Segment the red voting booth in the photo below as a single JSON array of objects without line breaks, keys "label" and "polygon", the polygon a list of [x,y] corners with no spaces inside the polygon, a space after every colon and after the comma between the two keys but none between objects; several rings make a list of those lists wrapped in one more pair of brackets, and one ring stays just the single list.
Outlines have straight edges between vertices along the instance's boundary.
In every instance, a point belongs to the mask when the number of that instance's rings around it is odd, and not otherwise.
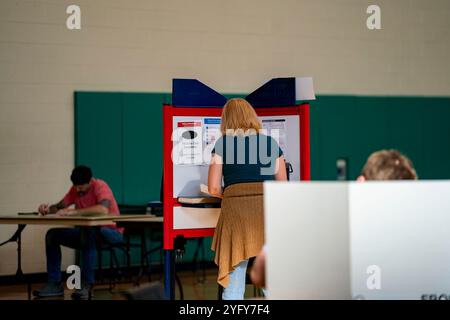
[{"label": "red voting booth", "polygon": [[[181,197],[190,197],[201,196],[200,187],[201,182],[207,184],[208,160],[191,156],[188,164],[178,157],[180,145],[177,132],[183,130],[181,134],[189,130],[190,137],[198,140],[190,143],[203,154],[209,154],[217,137],[222,108],[226,101],[225,97],[196,80],[184,79],[174,79],[173,88],[172,105],[163,105],[163,183],[164,241],[163,245],[165,252],[165,292],[169,298],[174,299],[174,284],[175,258],[174,251],[181,249],[179,243],[182,247],[186,238],[210,237],[214,235],[215,226],[221,208],[186,208],[177,200]],[[295,95],[296,78],[279,78],[273,79],[251,94],[245,97],[254,107],[265,128],[270,135],[271,128],[277,128],[281,133],[279,139],[280,146],[291,169],[290,180],[310,180],[310,147],[309,104],[305,103],[296,104],[297,100]]]}]

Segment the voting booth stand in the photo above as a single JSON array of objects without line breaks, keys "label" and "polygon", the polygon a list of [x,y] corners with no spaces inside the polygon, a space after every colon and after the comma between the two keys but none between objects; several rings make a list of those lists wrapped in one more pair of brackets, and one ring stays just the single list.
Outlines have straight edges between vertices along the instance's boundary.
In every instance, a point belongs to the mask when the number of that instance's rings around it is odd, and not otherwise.
[{"label": "voting booth stand", "polygon": [[[163,195],[164,227],[165,273],[164,277],[166,297],[175,299],[175,255],[183,251],[186,238],[212,237],[220,214],[220,206],[209,205],[180,203],[179,199],[195,199],[208,196],[200,191],[200,184],[207,184],[209,163],[212,149],[215,142],[221,136],[220,125],[222,109],[228,99],[195,79],[173,79],[172,105],[163,105]],[[309,103],[295,104],[299,100],[304,101],[314,99],[311,78],[279,78],[270,81],[246,97],[255,109],[266,133],[278,141],[289,167],[291,180],[310,180]],[[299,99],[299,92],[302,90],[307,93]],[[303,84],[300,90],[298,84]]]}]

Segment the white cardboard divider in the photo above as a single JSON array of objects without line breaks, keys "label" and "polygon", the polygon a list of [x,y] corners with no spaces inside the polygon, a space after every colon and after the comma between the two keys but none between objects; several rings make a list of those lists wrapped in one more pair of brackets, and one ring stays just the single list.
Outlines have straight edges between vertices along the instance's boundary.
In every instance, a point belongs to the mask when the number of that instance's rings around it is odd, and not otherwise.
[{"label": "white cardboard divider", "polygon": [[293,182],[289,183],[271,182],[265,183],[265,218],[267,249],[267,283],[269,299],[450,299],[450,181],[393,181],[389,182]]}]

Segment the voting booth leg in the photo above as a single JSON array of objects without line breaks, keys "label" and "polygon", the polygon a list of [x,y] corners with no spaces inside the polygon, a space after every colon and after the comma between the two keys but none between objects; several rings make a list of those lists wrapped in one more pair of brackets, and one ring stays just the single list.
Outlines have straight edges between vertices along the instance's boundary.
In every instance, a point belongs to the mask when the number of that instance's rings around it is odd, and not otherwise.
[{"label": "voting booth leg", "polygon": [[164,277],[164,288],[167,299],[174,300],[175,298],[175,259],[174,250],[165,250]]}]

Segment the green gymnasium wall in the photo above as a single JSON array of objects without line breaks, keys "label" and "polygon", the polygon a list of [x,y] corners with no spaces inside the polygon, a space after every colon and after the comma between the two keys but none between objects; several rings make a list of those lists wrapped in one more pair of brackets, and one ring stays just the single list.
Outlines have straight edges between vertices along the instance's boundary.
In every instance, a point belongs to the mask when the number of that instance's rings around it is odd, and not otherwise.
[{"label": "green gymnasium wall", "polygon": [[[374,151],[385,148],[397,148],[411,158],[421,179],[450,179],[450,105],[450,98],[418,97],[319,96],[316,101],[311,101],[311,171],[313,180],[336,180],[336,159],[344,157],[348,159],[348,176],[350,180],[356,179],[369,154]],[[75,92],[75,163],[90,165],[96,176],[105,180],[110,184],[119,204],[143,205],[152,200],[159,200],[162,170],[162,104],[171,102],[171,95],[167,93],[84,92]],[[195,242],[189,241],[184,260],[191,261],[195,247]],[[210,249],[211,239],[206,239],[204,246],[207,259],[212,260],[213,255]],[[241,94],[227,94],[227,98],[244,96]],[[151,261],[158,261],[160,257],[156,254]],[[133,261],[138,261],[137,254],[133,254]]]},{"label": "green gymnasium wall", "polygon": [[[396,148],[408,155],[413,161],[421,179],[450,179],[450,122],[450,98],[428,97],[379,97],[357,96],[318,96],[316,100],[311,102],[311,167],[313,180],[336,180],[336,158],[345,157],[349,160],[349,179],[355,179],[370,153],[383,148]],[[144,204],[148,201],[159,199],[162,159],[162,103],[171,103],[170,93],[141,93],[75,92],[75,164],[85,163],[92,166],[96,175],[109,182],[119,202],[123,204]],[[244,96],[241,94],[228,94],[227,97]]]},{"label": "green gymnasium wall", "polygon": [[75,92],[75,163],[89,165],[93,170],[95,176],[108,182],[112,189],[119,204],[141,205],[153,200],[159,200],[162,171],[162,137],[162,105],[170,102],[170,94],[150,93],[89,92]]},{"label": "green gymnasium wall", "polygon": [[450,112],[450,98],[416,97],[319,96],[311,105],[311,158],[312,180],[335,180],[337,175],[336,164],[336,159],[345,156],[348,160],[349,179],[354,180],[359,174],[361,169],[370,153],[377,150],[387,148],[395,148],[406,154],[413,161],[420,179],[450,179]]}]

